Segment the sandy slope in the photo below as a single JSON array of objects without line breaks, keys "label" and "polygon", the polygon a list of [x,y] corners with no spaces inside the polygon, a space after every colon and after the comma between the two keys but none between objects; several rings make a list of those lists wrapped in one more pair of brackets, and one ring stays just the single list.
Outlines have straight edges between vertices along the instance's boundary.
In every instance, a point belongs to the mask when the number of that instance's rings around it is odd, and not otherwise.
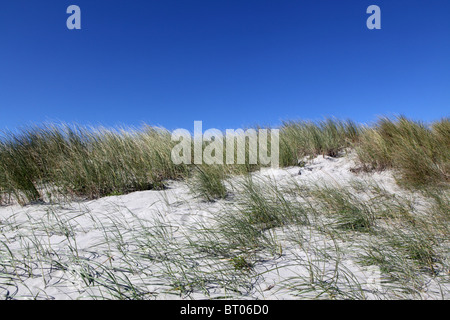
[{"label": "sandy slope", "polygon": [[[358,293],[347,297],[364,298],[382,298],[395,297],[389,286],[381,285],[378,270],[360,266],[355,260],[359,243],[326,237],[313,226],[293,226],[271,230],[271,236],[276,236],[279,249],[277,253],[260,251],[245,259],[254,261],[251,270],[235,269],[230,258],[210,254],[192,245],[202,242],[202,229],[213,228],[220,216],[234,209],[235,197],[209,204],[194,197],[185,182],[170,182],[167,190],[137,192],[85,202],[74,202],[57,205],[33,205],[22,207],[15,205],[0,208],[0,296],[18,298],[88,299],[93,298],[140,298],[156,299],[229,297],[247,299],[295,299],[306,280],[316,277],[316,283],[352,292],[358,286]],[[278,185],[289,187],[293,180],[306,184],[319,183],[345,185],[355,179],[368,179],[348,171],[355,165],[349,157],[331,158],[319,156],[302,168],[299,176],[299,168],[264,169],[254,174],[257,178],[274,180]],[[371,179],[393,193],[400,193],[391,172],[370,174]],[[430,278],[427,287],[416,298],[441,298],[442,291],[450,297],[448,288],[441,290]],[[302,292],[301,298],[315,297],[318,291]],[[332,283],[336,273],[341,274],[336,283]],[[334,297],[327,293],[322,298]],[[334,250],[337,244],[341,250]],[[318,270],[311,270],[313,264]]]}]

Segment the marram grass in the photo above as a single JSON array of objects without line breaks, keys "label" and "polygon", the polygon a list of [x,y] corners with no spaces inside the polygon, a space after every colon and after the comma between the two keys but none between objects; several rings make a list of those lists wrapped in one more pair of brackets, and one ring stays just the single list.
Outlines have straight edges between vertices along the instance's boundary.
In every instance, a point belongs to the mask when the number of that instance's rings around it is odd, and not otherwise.
[{"label": "marram grass", "polygon": [[[246,149],[245,164],[232,164],[220,166],[200,165],[175,165],[171,158],[171,151],[176,143],[171,140],[171,132],[162,128],[144,126],[140,128],[106,129],[63,124],[51,124],[25,128],[18,132],[3,132],[0,137],[0,203],[6,203],[12,200],[25,204],[40,201],[52,201],[59,197],[74,198],[96,198],[108,195],[117,195],[133,191],[164,188],[164,180],[194,178],[196,192],[207,201],[225,198],[228,192],[223,181],[229,174],[245,174],[263,167],[260,163],[250,164],[248,140]],[[282,167],[300,165],[305,158],[319,155],[337,157],[351,149],[355,149],[360,167],[365,171],[390,169],[397,170],[398,182],[408,187],[447,187],[450,180],[450,122],[447,118],[427,124],[400,117],[395,120],[382,118],[373,126],[369,127],[357,124],[350,120],[343,121],[329,118],[322,121],[285,121],[280,128],[279,162]]]}]

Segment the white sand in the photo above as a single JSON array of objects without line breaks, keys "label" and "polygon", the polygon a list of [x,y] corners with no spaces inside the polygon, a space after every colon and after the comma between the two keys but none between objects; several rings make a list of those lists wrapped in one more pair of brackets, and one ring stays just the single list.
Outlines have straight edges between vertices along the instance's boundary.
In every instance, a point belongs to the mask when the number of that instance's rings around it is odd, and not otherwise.
[{"label": "white sand", "polygon": [[[313,226],[294,226],[272,230],[272,236],[276,236],[279,247],[278,252],[255,251],[254,255],[245,258],[254,262],[251,271],[235,270],[229,258],[210,254],[192,246],[187,239],[201,245],[203,227],[214,227],[221,215],[234,209],[234,198],[208,203],[194,197],[185,182],[170,182],[168,190],[136,192],[120,196],[113,196],[85,202],[74,202],[58,205],[32,205],[23,207],[16,205],[0,207],[0,297],[57,299],[133,298],[133,288],[145,299],[201,299],[219,297],[243,299],[286,299],[313,298],[324,288],[334,287],[349,292],[348,297],[363,298],[394,298],[399,294],[373,269],[361,266],[356,260],[359,240],[354,242],[327,237]],[[354,179],[367,179],[365,175],[356,175],[348,170],[355,165],[347,156],[335,159],[319,156],[301,169],[302,174],[298,176],[299,168],[264,169],[254,175],[262,179],[271,179],[281,186],[290,186],[293,180],[307,184],[319,182],[344,186]],[[430,278],[422,291],[411,297],[420,298],[450,298],[449,287],[441,288]],[[403,193],[396,184],[391,172],[373,173],[369,178],[390,192],[398,194]],[[299,289],[314,277],[315,291],[304,292],[298,297]],[[320,298],[334,297],[329,291]],[[334,249],[338,244],[340,251]]]}]

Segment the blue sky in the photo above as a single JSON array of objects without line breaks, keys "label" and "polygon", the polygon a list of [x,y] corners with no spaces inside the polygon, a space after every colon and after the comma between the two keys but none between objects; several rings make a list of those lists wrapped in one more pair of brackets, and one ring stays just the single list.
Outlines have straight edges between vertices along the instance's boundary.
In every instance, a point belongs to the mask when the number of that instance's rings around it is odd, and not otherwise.
[{"label": "blue sky", "polygon": [[[338,1],[312,0],[122,0],[118,1],[104,0],[3,0],[0,10],[0,129],[52,121],[111,126],[125,125],[138,126],[143,123],[163,126],[170,129],[185,128],[193,130],[193,120],[202,120],[204,128],[239,128],[257,124],[277,125],[284,119],[322,119],[325,115],[371,123],[380,115],[402,114],[417,120],[431,121],[450,114],[450,0],[342,0]],[[67,7],[73,3],[81,8],[81,30],[67,30]],[[366,8],[373,3],[381,8],[381,30],[368,30]]]}]

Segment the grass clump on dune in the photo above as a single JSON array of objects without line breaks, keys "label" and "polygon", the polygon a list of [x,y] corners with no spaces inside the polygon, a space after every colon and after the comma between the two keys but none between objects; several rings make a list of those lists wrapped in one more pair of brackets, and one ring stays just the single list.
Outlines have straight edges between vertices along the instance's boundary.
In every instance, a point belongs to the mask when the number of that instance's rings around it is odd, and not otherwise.
[{"label": "grass clump on dune", "polygon": [[294,223],[303,224],[310,224],[304,208],[302,204],[290,198],[289,195],[272,181],[268,180],[256,180],[250,176],[246,176],[237,187],[239,191],[239,196],[240,212],[245,219],[251,224],[257,226],[262,230]]},{"label": "grass clump on dune", "polygon": [[331,216],[333,216],[337,227],[341,229],[364,232],[372,231],[375,221],[374,206],[369,202],[363,200],[353,194],[351,190],[344,188],[321,186],[315,188],[312,193],[318,207],[324,212]]},{"label": "grass clump on dune", "polygon": [[404,117],[400,117],[395,121],[385,118],[379,120],[375,127],[366,129],[361,136],[356,148],[359,160],[363,167],[367,170],[393,168],[399,172],[399,182],[413,186],[436,185],[450,182],[450,119],[445,119],[435,122],[430,126],[409,120]]},{"label": "grass clump on dune", "polygon": [[46,194],[95,198],[114,193],[119,193],[156,188],[161,188],[163,179],[175,179],[185,175],[186,166],[172,164],[170,156],[172,145],[170,132],[145,126],[142,130],[123,130],[117,131],[65,125],[49,126],[34,127],[23,130],[19,134],[5,133],[1,136],[0,153],[0,189],[3,193],[13,197],[21,203],[31,202],[41,200]]},{"label": "grass clump on dune", "polygon": [[280,129],[280,163],[282,166],[297,165],[300,159],[306,156],[326,155],[336,157],[341,151],[350,146],[358,140],[360,133],[360,126],[350,120],[344,121],[332,119],[327,119],[318,122],[304,121],[285,121]]},{"label": "grass clump on dune", "polygon": [[226,198],[228,192],[226,187],[224,181],[228,175],[224,166],[220,165],[200,165],[195,167],[193,176],[190,180],[190,184],[192,192],[204,200],[209,202],[217,200]]}]

